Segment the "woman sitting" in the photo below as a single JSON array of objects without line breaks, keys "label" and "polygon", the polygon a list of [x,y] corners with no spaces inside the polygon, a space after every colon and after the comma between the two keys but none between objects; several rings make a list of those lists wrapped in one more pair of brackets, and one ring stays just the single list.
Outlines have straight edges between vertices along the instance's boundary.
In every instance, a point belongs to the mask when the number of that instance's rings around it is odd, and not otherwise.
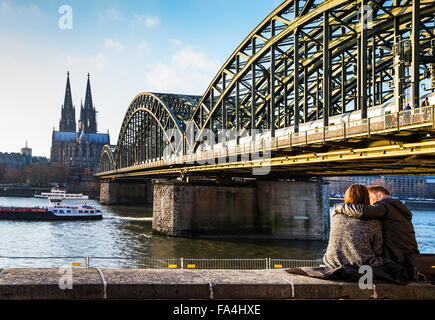
[{"label": "woman sitting", "polygon": [[[342,215],[337,215],[332,220],[329,242],[323,261],[326,266],[332,268],[336,268],[347,265],[359,267],[363,265],[378,266],[383,263],[382,255],[383,249],[383,245],[382,226],[379,220],[363,220]],[[361,184],[353,184],[346,190],[344,199],[345,203],[352,204],[360,204],[369,205],[370,203],[368,188]]]},{"label": "woman sitting", "polygon": [[[376,220],[363,220],[342,215],[338,215],[332,219],[329,241],[326,252],[323,258],[324,266],[312,268],[312,267],[293,268],[285,271],[291,273],[333,280],[357,281],[361,276],[358,269],[365,264],[375,268],[383,265],[383,261],[382,255],[383,249],[382,227],[380,222]],[[364,204],[369,205],[369,194],[367,189],[364,185],[358,184],[353,184],[347,190],[345,194],[345,202],[349,204]],[[383,271],[380,276],[383,277]]]}]

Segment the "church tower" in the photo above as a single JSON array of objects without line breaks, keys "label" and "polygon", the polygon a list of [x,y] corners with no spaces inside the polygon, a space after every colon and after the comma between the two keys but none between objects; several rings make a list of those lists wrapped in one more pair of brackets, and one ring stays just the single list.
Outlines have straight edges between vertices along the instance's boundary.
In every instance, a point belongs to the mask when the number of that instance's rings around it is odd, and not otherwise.
[{"label": "church tower", "polygon": [[85,101],[81,103],[80,110],[79,127],[77,131],[75,109],[73,105],[69,75],[68,71],[64,103],[62,106],[62,111],[60,123],[60,129],[58,132],[53,127],[52,137],[51,158],[51,162],[56,163],[62,163],[71,168],[82,168],[84,174],[89,174],[97,171],[101,151],[104,145],[110,145],[110,138],[108,133],[97,133],[96,111],[92,99],[90,81],[88,73]]},{"label": "church tower", "polygon": [[81,128],[78,130],[83,130],[87,133],[97,133],[96,110],[93,104],[91,91],[90,80],[90,76],[88,72],[87,86],[86,89],[85,101],[84,105],[85,106],[81,105],[80,116]]},{"label": "church tower", "polygon": [[61,109],[61,117],[59,127],[59,131],[64,132],[76,132],[76,127],[75,108],[73,105],[72,98],[70,82],[69,76],[69,72],[67,72],[67,79],[65,95],[64,102]]}]

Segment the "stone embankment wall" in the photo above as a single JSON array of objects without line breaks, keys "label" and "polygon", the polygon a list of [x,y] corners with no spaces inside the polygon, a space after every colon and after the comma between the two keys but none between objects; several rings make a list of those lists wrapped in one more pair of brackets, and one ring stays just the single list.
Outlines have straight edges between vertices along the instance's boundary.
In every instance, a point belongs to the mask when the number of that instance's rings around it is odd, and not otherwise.
[{"label": "stone embankment wall", "polygon": [[367,289],[360,289],[357,283],[352,283],[323,280],[290,274],[282,270],[170,270],[148,269],[117,269],[73,268],[69,275],[62,270],[51,268],[42,269],[0,269],[0,300],[33,300],[92,299],[98,300],[109,299],[290,299],[380,299],[435,300],[435,286],[430,283],[410,283],[406,285],[397,285],[385,283],[378,283]]}]

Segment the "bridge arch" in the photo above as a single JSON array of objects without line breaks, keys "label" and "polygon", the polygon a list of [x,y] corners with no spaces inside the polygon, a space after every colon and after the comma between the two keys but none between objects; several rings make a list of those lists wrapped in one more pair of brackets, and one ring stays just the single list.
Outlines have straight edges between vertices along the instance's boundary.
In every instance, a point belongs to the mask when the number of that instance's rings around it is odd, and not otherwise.
[{"label": "bridge arch", "polygon": [[105,145],[102,149],[100,154],[98,170],[100,172],[104,172],[113,170],[115,166],[114,165],[114,147],[110,147],[109,145]]},{"label": "bridge arch", "polygon": [[[385,0],[381,1],[361,0],[357,1],[341,0],[320,1],[314,0],[289,0],[282,3],[257,26],[236,49],[219,71],[206,90],[192,116],[187,132],[193,130],[198,137],[208,128],[217,134],[219,130],[232,128],[238,130],[270,130],[273,137],[276,130],[291,127],[297,132],[301,123],[322,119],[325,126],[329,124],[328,117],[360,109],[362,118],[367,117],[367,108],[394,100],[399,111],[405,105],[405,90],[414,91],[412,104],[418,101],[419,82],[435,72],[428,62],[435,51],[434,32],[433,28],[435,9],[431,0]],[[417,55],[431,57],[427,60],[411,58],[410,42],[417,44],[420,49]],[[404,76],[421,67],[426,71],[421,73],[414,71],[414,76]],[[413,22],[417,10],[419,18],[418,24]],[[197,146],[198,141],[188,147],[194,151]],[[365,19],[358,18],[361,7]],[[419,35],[412,40],[412,33]]]},{"label": "bridge arch", "polygon": [[[114,154],[114,169],[123,168],[161,158],[165,150],[173,154],[181,154],[183,151],[183,138],[185,126],[185,122],[190,116],[199,98],[195,96],[144,92],[137,95],[130,104],[124,117]],[[174,140],[176,138],[176,143],[167,143]]]}]

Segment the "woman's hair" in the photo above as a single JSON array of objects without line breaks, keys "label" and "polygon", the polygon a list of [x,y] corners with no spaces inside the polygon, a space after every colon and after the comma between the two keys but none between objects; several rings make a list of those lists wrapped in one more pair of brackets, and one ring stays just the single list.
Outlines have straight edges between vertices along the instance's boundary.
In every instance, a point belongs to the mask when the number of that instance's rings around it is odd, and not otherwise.
[{"label": "woman's hair", "polygon": [[344,197],[344,201],[349,204],[361,204],[370,205],[370,201],[369,194],[368,190],[366,186],[361,184],[352,184],[346,191]]}]

